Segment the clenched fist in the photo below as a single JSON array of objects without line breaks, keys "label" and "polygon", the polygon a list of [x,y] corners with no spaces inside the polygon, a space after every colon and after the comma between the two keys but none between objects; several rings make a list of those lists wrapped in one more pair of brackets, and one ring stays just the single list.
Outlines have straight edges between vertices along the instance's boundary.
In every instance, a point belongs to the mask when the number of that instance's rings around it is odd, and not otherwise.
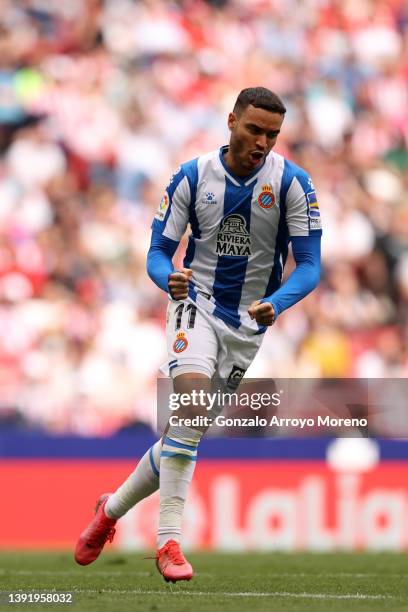
[{"label": "clenched fist", "polygon": [[248,309],[248,313],[253,321],[254,318],[259,325],[270,326],[275,322],[275,312],[273,307],[271,303],[267,302],[262,302],[258,300],[254,301]]},{"label": "clenched fist", "polygon": [[182,300],[186,299],[188,295],[188,291],[189,281],[191,278],[193,273],[191,269],[184,268],[180,271],[176,271],[170,274],[168,278],[168,286],[171,297],[175,300]]}]

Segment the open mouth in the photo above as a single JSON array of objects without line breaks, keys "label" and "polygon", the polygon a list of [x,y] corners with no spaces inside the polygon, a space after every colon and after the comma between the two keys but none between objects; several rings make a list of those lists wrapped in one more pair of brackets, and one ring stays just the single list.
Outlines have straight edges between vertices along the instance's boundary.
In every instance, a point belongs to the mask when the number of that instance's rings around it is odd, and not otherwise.
[{"label": "open mouth", "polygon": [[250,153],[250,157],[251,161],[255,164],[259,163],[263,158],[264,157],[264,153],[260,151],[255,151]]}]

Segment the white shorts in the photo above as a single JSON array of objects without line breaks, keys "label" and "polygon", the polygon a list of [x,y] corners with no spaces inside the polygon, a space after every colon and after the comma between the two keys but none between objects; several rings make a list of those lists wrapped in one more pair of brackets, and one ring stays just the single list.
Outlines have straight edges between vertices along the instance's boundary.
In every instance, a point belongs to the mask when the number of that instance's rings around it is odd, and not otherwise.
[{"label": "white shorts", "polygon": [[203,308],[188,297],[185,301],[169,301],[167,312],[166,331],[168,358],[168,370],[173,378],[183,373],[190,372],[206,374],[210,378],[226,379],[231,387],[238,386],[247,369],[254,359],[260,347],[264,334],[256,334],[244,327],[236,329]]}]

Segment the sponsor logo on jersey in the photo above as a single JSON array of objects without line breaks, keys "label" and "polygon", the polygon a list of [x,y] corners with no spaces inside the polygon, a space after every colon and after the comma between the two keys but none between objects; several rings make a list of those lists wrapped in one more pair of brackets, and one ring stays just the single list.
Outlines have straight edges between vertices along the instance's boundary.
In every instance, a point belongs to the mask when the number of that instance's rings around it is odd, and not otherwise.
[{"label": "sponsor logo on jersey", "polygon": [[244,217],[238,214],[232,214],[222,220],[219,231],[217,235],[216,252],[218,255],[241,256],[247,256],[251,255],[251,238],[246,227],[246,221]]},{"label": "sponsor logo on jersey", "polygon": [[232,369],[228,377],[227,381],[227,385],[228,389],[233,390],[237,389],[244,375],[246,370],[235,365],[233,365]]},{"label": "sponsor logo on jersey", "polygon": [[173,351],[176,353],[180,353],[184,351],[187,347],[188,345],[188,341],[186,337],[184,332],[178,332],[177,335],[173,345]]},{"label": "sponsor logo on jersey", "polygon": [[212,204],[217,204],[217,200],[215,199],[215,195],[213,192],[209,191],[206,191],[202,199],[202,203],[205,204],[209,205]]},{"label": "sponsor logo on jersey", "polygon": [[273,207],[276,202],[276,199],[270,184],[262,185],[262,190],[258,197],[258,202],[260,206],[264,209],[269,209]]},{"label": "sponsor logo on jersey", "polygon": [[163,221],[170,202],[169,197],[167,191],[166,191],[163,196],[160,202],[155,218],[161,221]]}]

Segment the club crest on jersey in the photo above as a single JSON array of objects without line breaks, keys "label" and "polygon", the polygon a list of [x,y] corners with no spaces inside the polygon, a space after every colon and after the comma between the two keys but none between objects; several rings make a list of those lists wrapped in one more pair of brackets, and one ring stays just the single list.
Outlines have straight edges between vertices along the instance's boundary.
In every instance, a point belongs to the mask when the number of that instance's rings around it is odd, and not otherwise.
[{"label": "club crest on jersey", "polygon": [[204,195],[202,201],[203,204],[207,204],[208,205],[213,204],[217,204],[217,200],[215,199],[215,195],[213,192],[209,191],[206,191]]},{"label": "club crest on jersey", "polygon": [[269,209],[273,207],[276,202],[276,199],[270,184],[262,185],[262,190],[258,197],[258,202],[262,209]]},{"label": "club crest on jersey", "polygon": [[161,221],[163,221],[170,202],[169,197],[167,191],[166,191],[163,196],[160,202],[155,218]]},{"label": "club crest on jersey", "polygon": [[221,221],[220,228],[217,235],[216,248],[216,252],[218,255],[241,256],[247,256],[251,255],[251,238],[246,226],[246,221],[244,217],[238,214],[232,214]]},{"label": "club crest on jersey", "polygon": [[173,351],[176,353],[180,353],[184,351],[187,347],[188,345],[188,341],[186,337],[184,332],[178,332],[177,335],[173,345]]}]

